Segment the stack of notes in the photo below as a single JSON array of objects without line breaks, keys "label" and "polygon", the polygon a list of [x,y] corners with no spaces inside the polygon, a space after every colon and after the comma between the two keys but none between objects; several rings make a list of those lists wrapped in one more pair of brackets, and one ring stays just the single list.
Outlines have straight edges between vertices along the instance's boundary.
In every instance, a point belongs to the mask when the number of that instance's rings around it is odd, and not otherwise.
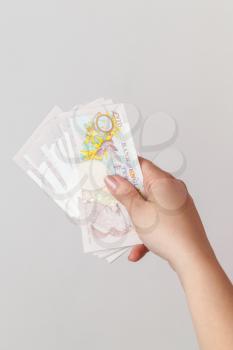
[{"label": "stack of notes", "polygon": [[81,228],[84,252],[90,253],[109,262],[113,262],[123,254],[132,246],[140,242],[127,211],[110,193],[106,187],[104,180],[107,175],[120,175],[132,183],[139,191],[143,190],[143,178],[132,136],[128,118],[128,113],[136,113],[137,109],[131,105],[115,102],[101,98],[85,105],[79,105],[67,112],[62,111],[60,107],[54,107],[45,118],[29,139],[16,155],[14,160],[65,213],[70,220]]}]

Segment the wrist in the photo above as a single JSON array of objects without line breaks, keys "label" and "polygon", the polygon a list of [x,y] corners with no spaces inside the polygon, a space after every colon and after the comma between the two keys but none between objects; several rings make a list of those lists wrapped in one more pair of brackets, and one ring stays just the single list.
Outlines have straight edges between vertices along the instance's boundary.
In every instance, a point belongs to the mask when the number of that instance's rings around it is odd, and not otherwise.
[{"label": "wrist", "polygon": [[179,257],[175,263],[171,265],[176,272],[181,282],[188,278],[200,273],[200,271],[204,271],[207,268],[218,265],[218,262],[212,248],[209,243],[202,247],[196,247],[192,249],[188,250]]}]

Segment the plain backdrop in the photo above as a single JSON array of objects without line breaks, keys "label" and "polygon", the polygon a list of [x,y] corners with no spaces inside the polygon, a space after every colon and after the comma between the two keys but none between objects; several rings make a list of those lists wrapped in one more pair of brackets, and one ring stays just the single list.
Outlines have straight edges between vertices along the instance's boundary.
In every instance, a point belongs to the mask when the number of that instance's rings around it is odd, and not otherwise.
[{"label": "plain backdrop", "polygon": [[[12,161],[12,157],[23,144],[53,105],[57,104],[66,109],[102,96],[139,105],[144,116],[161,111],[175,118],[179,131],[173,145],[185,155],[186,166],[182,175],[195,199],[216,253],[229,276],[233,279],[233,208],[232,204],[233,190],[233,7],[232,0],[155,0],[151,1],[123,0],[23,1],[0,1],[0,75],[1,103],[0,146],[1,158],[0,305],[0,350],[28,350],[157,349],[197,350],[197,345],[189,313],[182,289],[175,274],[163,260],[149,254],[138,264],[129,263],[125,257],[111,265],[91,256],[83,254],[79,228],[71,224],[63,214]],[[153,138],[154,127],[147,127],[146,136]],[[146,157],[153,158],[153,154],[142,153]]]}]

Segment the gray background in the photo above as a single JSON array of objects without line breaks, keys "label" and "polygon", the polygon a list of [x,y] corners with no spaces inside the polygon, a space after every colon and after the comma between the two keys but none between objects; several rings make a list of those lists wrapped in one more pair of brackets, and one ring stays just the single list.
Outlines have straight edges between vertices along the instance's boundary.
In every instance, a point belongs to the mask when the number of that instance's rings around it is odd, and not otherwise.
[{"label": "gray background", "polygon": [[[10,159],[54,104],[58,104],[67,109],[80,102],[86,102],[101,96],[110,97],[139,105],[145,115],[159,111],[164,111],[176,119],[180,130],[175,145],[186,155],[187,167],[182,176],[187,183],[197,203],[211,241],[223,266],[232,279],[233,275],[232,247],[233,243],[232,187],[233,169],[232,160],[233,138],[233,41],[233,1],[198,0],[124,1],[29,1],[1,1],[0,16],[1,61],[0,70],[1,108],[1,169],[0,316],[0,350],[129,349],[164,349],[195,350],[197,346],[184,296],[175,274],[164,261],[150,254],[139,264],[128,263],[125,257],[112,265],[82,253],[81,239],[79,229],[71,224],[62,213]],[[153,128],[148,128],[149,136],[153,135]]]}]

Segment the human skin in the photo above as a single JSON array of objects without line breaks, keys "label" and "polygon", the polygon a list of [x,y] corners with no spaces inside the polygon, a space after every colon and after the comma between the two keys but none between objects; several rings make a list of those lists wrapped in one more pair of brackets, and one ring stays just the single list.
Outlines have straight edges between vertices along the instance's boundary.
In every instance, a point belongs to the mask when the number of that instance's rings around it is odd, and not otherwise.
[{"label": "human skin", "polygon": [[140,238],[143,243],[132,248],[128,259],[133,262],[139,261],[149,250],[167,260],[176,272],[183,287],[191,313],[198,340],[202,350],[233,350],[233,286],[220,265],[209,242],[199,215],[192,198],[183,182],[157,167],[150,161],[140,158],[144,181],[144,194],[140,193],[125,179],[119,176],[107,176],[105,180],[106,185],[114,197],[125,206]]}]

